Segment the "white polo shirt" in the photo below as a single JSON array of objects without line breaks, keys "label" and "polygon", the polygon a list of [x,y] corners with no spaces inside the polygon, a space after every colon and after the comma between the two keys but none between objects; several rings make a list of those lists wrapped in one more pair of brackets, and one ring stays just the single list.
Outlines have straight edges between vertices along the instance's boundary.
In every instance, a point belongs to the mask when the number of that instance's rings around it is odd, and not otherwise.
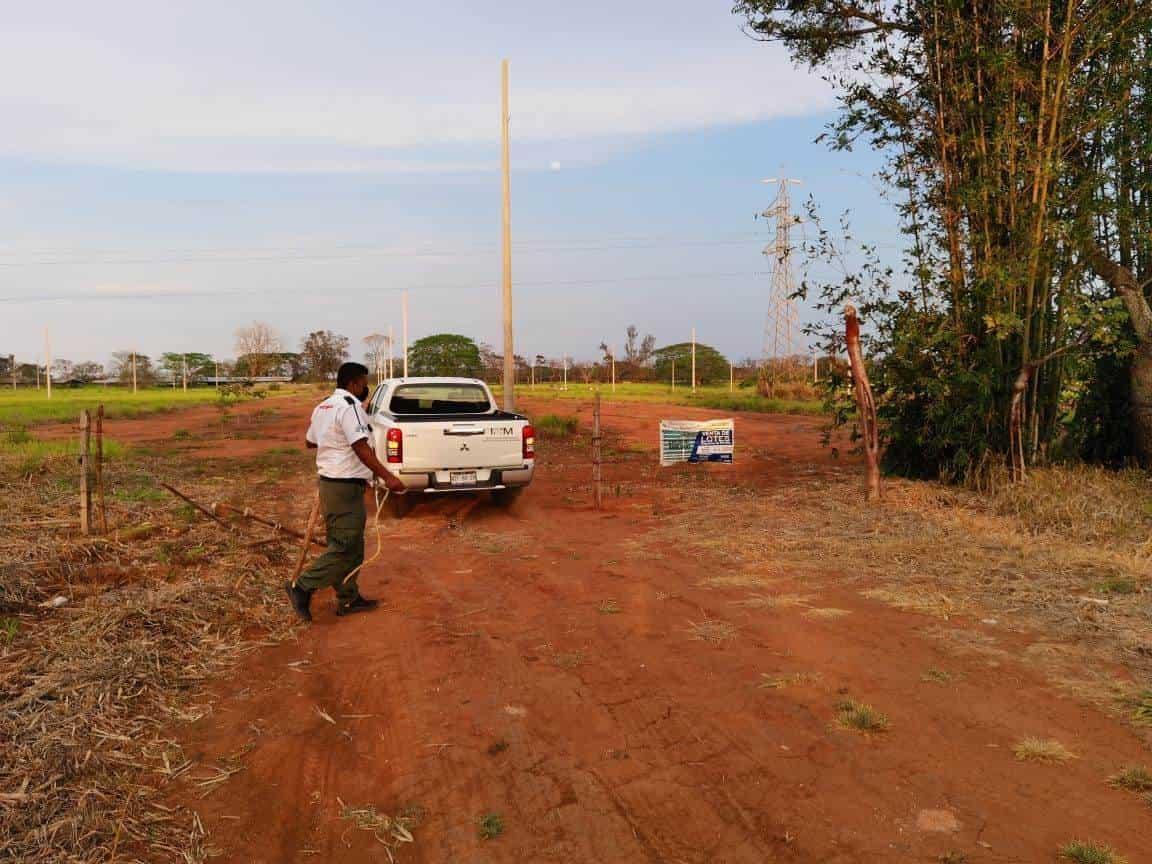
[{"label": "white polo shirt", "polygon": [[373,474],[351,448],[352,443],[370,437],[369,424],[359,400],[345,389],[337,388],[334,393],[314,409],[306,436],[307,441],[317,446],[316,464],[319,476],[335,479],[356,478],[370,480]]}]

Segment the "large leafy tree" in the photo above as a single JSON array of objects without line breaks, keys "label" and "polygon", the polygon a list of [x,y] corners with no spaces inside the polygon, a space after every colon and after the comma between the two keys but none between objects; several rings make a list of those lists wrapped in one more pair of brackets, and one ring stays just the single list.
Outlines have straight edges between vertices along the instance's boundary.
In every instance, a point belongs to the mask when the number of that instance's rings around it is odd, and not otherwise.
[{"label": "large leafy tree", "polygon": [[[660,381],[670,381],[672,377],[672,368],[675,363],[675,374],[677,382],[689,384],[691,379],[692,365],[692,342],[682,342],[655,349],[652,355],[655,362],[655,372]],[[696,378],[698,384],[708,384],[729,380],[729,362],[717,349],[702,343],[696,343]]]},{"label": "large leafy tree", "polygon": [[326,380],[334,378],[339,367],[349,356],[349,342],[348,338],[328,330],[312,331],[302,340],[300,355],[307,375],[316,380]]},{"label": "large leafy tree", "polygon": [[446,376],[479,377],[483,369],[480,348],[474,340],[463,335],[442,333],[431,335],[415,341],[409,346],[409,374],[416,376]]},{"label": "large leafy tree", "polygon": [[[1045,455],[1065,415],[1071,373],[1084,353],[1115,340],[1116,325],[1141,305],[1125,298],[1122,276],[1109,268],[1115,253],[1099,244],[1099,219],[1109,156],[1097,151],[1118,134],[1118,119],[1148,68],[1134,61],[1152,26],[1152,5],[1134,0],[1006,0],[990,4],[956,0],[740,0],[735,7],[754,37],[784,43],[796,60],[822,73],[836,88],[843,110],[826,137],[834,147],[849,149],[863,140],[887,155],[885,178],[908,234],[907,281],[863,278],[857,272],[839,286],[823,286],[822,299],[829,310],[853,296],[870,324],[871,351],[881,368],[876,380],[890,439],[889,464],[912,474],[978,475],[1017,442],[1028,459]],[[1022,409],[1014,428],[1014,394]],[[1120,235],[1135,230],[1115,223]]]}]

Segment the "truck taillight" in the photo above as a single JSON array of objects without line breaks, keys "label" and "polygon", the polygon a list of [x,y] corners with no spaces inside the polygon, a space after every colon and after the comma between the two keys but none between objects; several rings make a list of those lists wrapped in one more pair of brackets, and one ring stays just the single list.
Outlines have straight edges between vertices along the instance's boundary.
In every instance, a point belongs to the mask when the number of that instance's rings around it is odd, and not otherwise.
[{"label": "truck taillight", "polygon": [[522,437],[523,443],[523,459],[534,459],[535,453],[535,434],[533,426],[527,424],[523,429]]},{"label": "truck taillight", "polygon": [[386,462],[394,464],[403,462],[403,433],[401,429],[397,428],[392,428],[388,430],[386,438]]}]

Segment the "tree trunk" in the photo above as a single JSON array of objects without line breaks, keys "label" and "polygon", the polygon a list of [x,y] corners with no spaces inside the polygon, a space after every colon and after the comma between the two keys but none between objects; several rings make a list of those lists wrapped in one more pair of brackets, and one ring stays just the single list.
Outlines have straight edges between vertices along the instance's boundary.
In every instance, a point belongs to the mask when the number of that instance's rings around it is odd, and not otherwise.
[{"label": "tree trunk", "polygon": [[1137,341],[1137,346],[1130,370],[1130,406],[1132,430],[1132,452],[1134,461],[1142,467],[1152,467],[1152,310],[1132,271],[1113,261],[1101,247],[1094,245],[1088,249],[1087,260],[1094,273],[1109,285],[1121,299],[1129,315]]},{"label": "tree trunk", "polygon": [[860,326],[856,310],[852,305],[847,305],[845,309],[846,333],[846,348],[850,364],[855,399],[859,415],[867,468],[867,500],[872,501],[880,500],[882,496],[881,478],[879,464],[879,443],[877,411],[866,369],[864,364],[860,342]]}]

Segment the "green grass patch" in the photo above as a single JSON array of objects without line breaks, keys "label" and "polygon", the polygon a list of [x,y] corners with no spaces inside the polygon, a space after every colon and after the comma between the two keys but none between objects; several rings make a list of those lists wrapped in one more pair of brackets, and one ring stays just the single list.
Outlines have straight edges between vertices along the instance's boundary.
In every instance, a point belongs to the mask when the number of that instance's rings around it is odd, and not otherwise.
[{"label": "green grass patch", "polygon": [[538,434],[548,437],[566,437],[575,433],[579,425],[578,420],[575,416],[567,415],[547,414],[533,421],[533,425]]},{"label": "green grass patch", "polygon": [[1080,864],[1127,864],[1127,859],[1121,856],[1108,846],[1086,841],[1072,841],[1059,849],[1059,859]]},{"label": "green grass patch", "polygon": [[[19,434],[0,437],[0,461],[10,458],[17,461],[42,463],[46,460],[65,457],[75,458],[79,457],[79,443],[76,438],[41,440],[23,430],[19,430]],[[106,438],[103,443],[103,451],[105,459],[122,457],[126,448],[118,442]]]},{"label": "green grass patch", "polygon": [[88,409],[94,413],[100,403],[105,405],[105,418],[135,417],[195,405],[215,402],[218,398],[214,388],[199,388],[186,391],[167,388],[142,389],[135,394],[128,388],[89,386],[80,388],[55,389],[50,400],[45,390],[32,390],[0,391],[0,427],[41,424],[51,422],[76,422],[82,410]]},{"label": "green grass patch", "polygon": [[[618,382],[614,391],[610,383],[584,384],[570,380],[566,391],[557,383],[538,383],[534,389],[520,384],[516,391],[518,396],[532,398],[588,400],[598,388],[604,401],[666,403],[734,411],[815,415],[824,414],[823,403],[820,399],[769,398],[761,396],[750,388],[737,388],[730,392],[727,384],[700,386],[694,395],[690,388],[680,385],[674,391],[668,383],[644,383]],[[499,393],[501,388],[496,386],[494,392]]]},{"label": "green grass patch", "polygon": [[504,831],[504,825],[502,817],[498,814],[494,813],[487,813],[478,818],[478,834],[481,840],[485,841],[494,839],[502,835]]},{"label": "green grass patch", "polygon": [[19,622],[16,618],[8,616],[0,616],[0,644],[11,644],[14,640],[19,630]]},{"label": "green grass patch", "polygon": [[846,698],[837,702],[835,724],[842,728],[865,733],[875,733],[887,731],[890,725],[888,718],[870,705]]}]

